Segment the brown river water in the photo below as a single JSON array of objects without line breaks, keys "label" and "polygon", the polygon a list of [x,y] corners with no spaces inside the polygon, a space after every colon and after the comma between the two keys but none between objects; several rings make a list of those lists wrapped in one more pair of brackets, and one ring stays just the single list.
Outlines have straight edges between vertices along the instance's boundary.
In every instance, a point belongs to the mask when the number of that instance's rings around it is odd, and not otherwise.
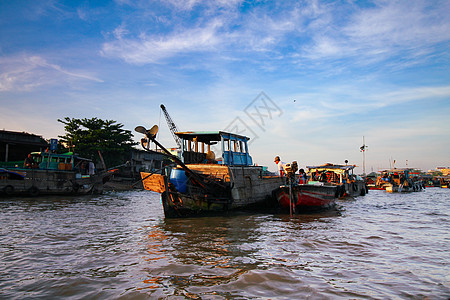
[{"label": "brown river water", "polygon": [[0,299],[304,299],[450,299],[450,189],[428,188],[422,192],[403,194],[389,194],[383,191],[370,191],[366,196],[353,199],[338,200],[337,210],[291,217],[282,214],[242,213],[225,216],[182,219],[165,219],[158,194],[147,191],[110,192],[100,196],[29,198],[0,198]]}]

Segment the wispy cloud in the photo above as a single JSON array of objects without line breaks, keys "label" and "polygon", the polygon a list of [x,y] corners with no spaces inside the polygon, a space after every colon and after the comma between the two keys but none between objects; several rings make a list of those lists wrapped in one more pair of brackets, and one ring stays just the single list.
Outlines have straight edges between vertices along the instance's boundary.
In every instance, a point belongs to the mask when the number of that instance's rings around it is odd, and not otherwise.
[{"label": "wispy cloud", "polygon": [[[264,63],[269,70],[268,63],[277,64],[281,52],[284,59],[290,58],[294,64],[306,59],[315,61],[332,59],[336,60],[352,58],[354,63],[365,65],[382,61],[401,55],[403,67],[411,66],[405,60],[417,61],[433,52],[433,45],[450,40],[450,17],[440,13],[442,9],[450,8],[447,0],[430,8],[427,1],[374,1],[372,6],[358,6],[358,2],[342,5],[323,3],[314,0],[301,2],[284,2],[273,7],[268,4],[242,11],[239,9],[246,3],[239,1],[206,1],[187,0],[165,2],[165,5],[174,7],[179,11],[173,22],[184,20],[185,11],[194,11],[203,15],[196,22],[180,29],[175,23],[167,23],[168,33],[154,33],[150,29],[140,28],[141,32],[132,32],[125,23],[116,29],[115,39],[104,43],[101,54],[110,57],[118,57],[130,63],[162,63],[169,58],[175,58],[192,52],[205,53],[228,53],[227,59],[231,58],[229,52],[233,52],[234,59],[242,59],[241,54],[263,52],[267,53]],[[340,9],[340,13],[336,14],[335,9]]]},{"label": "wispy cloud", "polygon": [[39,86],[42,86],[56,84],[71,78],[79,79],[98,82],[102,82],[104,81],[88,73],[71,71],[64,68],[59,65],[50,63],[43,57],[35,55],[28,56],[24,55],[18,55],[20,56],[8,57],[4,57],[0,58],[0,68],[1,72],[0,77],[0,91],[28,91]]},{"label": "wispy cloud", "polygon": [[[343,22],[329,18],[321,18],[322,21],[328,19],[330,24],[320,30],[316,30],[313,34],[313,44],[305,48],[307,57],[314,59],[355,57],[360,62],[367,62],[367,58],[372,62],[384,60],[401,54],[412,59],[429,54],[434,50],[428,47],[450,40],[450,18],[448,14],[442,14],[441,11],[450,9],[449,1],[442,1],[438,4],[428,8],[429,1],[374,1],[375,7],[354,7],[347,21]],[[323,14],[330,15],[332,11],[324,11]]]},{"label": "wispy cloud", "polygon": [[206,26],[201,28],[194,28],[164,36],[149,36],[143,33],[136,39],[125,37],[128,32],[123,26],[116,28],[115,33],[116,40],[103,45],[101,53],[106,56],[119,57],[130,63],[136,64],[151,63],[157,63],[166,58],[182,53],[187,53],[195,51],[211,51],[221,42],[217,37],[217,32],[221,26],[220,20],[214,20]]}]

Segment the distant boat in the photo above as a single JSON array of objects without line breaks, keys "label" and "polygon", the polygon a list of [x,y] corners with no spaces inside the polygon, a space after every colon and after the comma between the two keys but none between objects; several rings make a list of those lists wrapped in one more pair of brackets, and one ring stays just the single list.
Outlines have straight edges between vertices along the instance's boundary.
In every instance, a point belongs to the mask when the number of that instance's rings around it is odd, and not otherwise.
[{"label": "distant boat", "polygon": [[[144,189],[160,193],[165,217],[170,218],[198,216],[213,214],[222,214],[232,211],[251,209],[260,209],[271,204],[272,191],[284,183],[285,179],[265,173],[263,167],[254,165],[248,150],[248,137],[232,133],[221,131],[206,132],[202,131],[176,132],[176,136],[181,139],[181,148],[178,156],[173,155],[155,139],[157,128],[156,124],[152,129],[147,130],[141,126],[136,127],[136,131],[145,134],[147,138],[142,141],[142,147],[149,152],[149,141],[153,142],[164,151],[168,159],[173,161],[177,166],[164,168],[161,174],[146,172],[141,172]],[[217,145],[218,156],[211,150],[213,145]]]},{"label": "distant boat", "polygon": [[340,165],[327,163],[319,166],[307,166],[308,170],[309,179],[308,184],[313,184],[324,183],[332,185],[339,187],[338,188],[339,197],[343,197],[350,196],[350,197],[363,196],[369,191],[365,182],[360,176],[353,174],[353,171],[356,166],[354,165]]},{"label": "distant boat", "polygon": [[375,187],[383,189],[390,193],[397,192],[416,192],[420,191],[426,187],[423,181],[410,175],[412,169],[406,168],[395,168],[393,169],[385,170],[381,172],[377,179]]},{"label": "distant boat", "polygon": [[9,196],[18,195],[28,195],[33,196],[59,194],[79,194],[102,193],[103,189],[103,185],[117,169],[113,169],[93,174],[88,174],[88,166],[91,160],[82,158],[70,152],[65,154],[59,154],[48,152],[32,152],[28,167],[0,168],[0,192],[5,195]]}]

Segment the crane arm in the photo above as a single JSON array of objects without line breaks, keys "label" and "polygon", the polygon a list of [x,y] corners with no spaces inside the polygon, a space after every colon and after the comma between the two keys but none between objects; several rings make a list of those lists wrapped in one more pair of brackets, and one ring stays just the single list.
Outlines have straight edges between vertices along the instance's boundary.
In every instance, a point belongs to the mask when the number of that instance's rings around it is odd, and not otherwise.
[{"label": "crane arm", "polygon": [[168,113],[164,105],[162,103],[160,106],[163,112],[167,122],[170,130],[177,144],[178,148],[181,148],[181,139],[174,133],[179,131],[175,124]]}]

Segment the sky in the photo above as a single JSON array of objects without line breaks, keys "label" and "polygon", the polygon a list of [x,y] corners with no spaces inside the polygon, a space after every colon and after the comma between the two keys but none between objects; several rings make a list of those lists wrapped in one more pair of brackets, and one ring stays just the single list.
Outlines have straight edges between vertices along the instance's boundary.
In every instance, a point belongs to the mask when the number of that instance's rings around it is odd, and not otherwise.
[{"label": "sky", "polygon": [[[376,171],[392,167],[412,167],[427,170],[450,165],[450,0],[301,1],[183,0],[126,0],[106,1],[0,0],[0,129],[32,133],[48,139],[64,135],[64,125],[56,120],[66,118],[97,118],[116,121],[134,133],[136,142],[142,137],[133,130],[137,126],[160,126],[158,140],[167,147],[174,147],[175,143],[160,108],[163,103],[180,131],[199,130],[205,131],[228,130],[251,137],[249,150],[256,164],[276,169],[273,159],[278,154],[285,163],[297,161],[300,167],[326,163],[355,164],[357,173]],[[360,149],[364,140],[367,147],[364,154]]]}]

